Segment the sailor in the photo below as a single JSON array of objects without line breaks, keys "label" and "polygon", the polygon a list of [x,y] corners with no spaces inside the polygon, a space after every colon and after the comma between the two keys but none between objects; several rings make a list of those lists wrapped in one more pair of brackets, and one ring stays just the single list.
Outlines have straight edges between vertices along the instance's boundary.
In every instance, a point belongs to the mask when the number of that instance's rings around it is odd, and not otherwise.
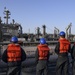
[{"label": "sailor", "polygon": [[48,69],[49,55],[49,50],[50,50],[47,44],[46,45],[46,40],[43,38],[41,38],[40,41],[40,43],[37,47],[36,53],[35,53],[36,65],[37,63],[36,70],[36,75],[40,75],[45,74],[43,75],[48,75]]},{"label": "sailor", "polygon": [[71,50],[72,58],[72,63],[73,71],[73,75],[75,75],[75,43],[74,43]]},{"label": "sailor", "polygon": [[72,51],[71,50],[70,47],[70,43],[65,37],[65,32],[63,31],[61,31],[59,35],[59,39],[57,44],[55,48],[55,52],[59,55],[58,56],[56,67],[56,75],[62,75],[63,72],[63,75],[68,75],[68,65],[69,65],[68,52]]},{"label": "sailor", "polygon": [[10,41],[12,42],[9,44],[8,44],[7,48],[4,52],[2,56],[2,60],[6,63],[8,64],[8,68],[7,75],[20,75],[21,73],[21,66],[22,60],[23,62],[26,58],[26,54],[19,44],[18,43],[18,38],[15,36],[13,36]]}]

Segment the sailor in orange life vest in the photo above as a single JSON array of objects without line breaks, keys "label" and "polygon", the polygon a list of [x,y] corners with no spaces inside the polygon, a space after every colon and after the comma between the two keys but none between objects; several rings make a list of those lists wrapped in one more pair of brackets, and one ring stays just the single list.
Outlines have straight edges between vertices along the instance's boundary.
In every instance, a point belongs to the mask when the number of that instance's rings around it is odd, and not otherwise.
[{"label": "sailor in orange life vest", "polygon": [[60,37],[58,42],[55,48],[55,52],[59,55],[58,56],[56,67],[56,75],[62,75],[62,73],[65,73],[63,75],[68,75],[68,69],[69,61],[68,56],[68,52],[71,52],[70,46],[70,42],[65,38],[65,32],[63,31],[61,31],[59,35]]},{"label": "sailor in orange life vest", "polygon": [[8,44],[7,48],[4,52],[2,56],[2,60],[6,63],[8,64],[8,68],[7,75],[21,75],[21,62],[25,60],[26,58],[26,54],[19,44],[18,43],[18,38],[15,36],[11,38],[11,42],[12,43]]},{"label": "sailor in orange life vest", "polygon": [[37,49],[35,55],[36,65],[37,63],[36,70],[36,75],[40,75],[45,74],[43,75],[48,75],[48,68],[49,54],[49,50],[50,50],[47,44],[46,45],[46,40],[43,38],[41,38],[40,41],[40,43],[37,47]]}]

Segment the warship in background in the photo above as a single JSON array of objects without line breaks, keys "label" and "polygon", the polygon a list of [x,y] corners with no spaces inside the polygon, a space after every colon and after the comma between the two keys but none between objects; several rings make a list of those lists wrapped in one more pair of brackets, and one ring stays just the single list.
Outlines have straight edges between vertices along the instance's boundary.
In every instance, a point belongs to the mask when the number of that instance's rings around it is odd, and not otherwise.
[{"label": "warship in background", "polygon": [[[23,33],[22,27],[21,24],[17,23],[16,24],[14,19],[12,19],[12,23],[8,23],[8,21],[10,18],[11,12],[10,11],[6,9],[6,6],[4,9],[4,12],[3,12],[5,16],[4,15],[4,19],[7,21],[3,23],[1,17],[0,18],[0,41],[10,41],[10,39],[12,36],[16,36],[20,39],[24,41],[25,40],[26,41],[33,42],[37,41],[42,37],[46,38],[47,41],[57,41],[59,37],[59,34],[60,30],[56,27],[54,27],[54,32],[55,33],[51,34],[46,33],[46,25],[44,25],[42,26],[43,30],[43,32],[40,32],[40,28],[38,27],[37,26],[36,33],[35,34],[28,32],[30,33]],[[71,41],[73,41],[75,38],[75,34],[74,36],[71,32],[71,29],[72,23],[71,23],[67,26],[66,31],[66,38],[67,38]]]},{"label": "warship in background", "polygon": [[10,19],[10,16],[8,15],[11,15],[10,11],[6,9],[6,8],[5,6],[3,14],[4,13],[5,14],[4,19],[7,21],[3,23],[0,16],[0,41],[10,41],[10,38],[13,36],[18,36],[18,37],[22,35],[22,27],[19,23],[15,23],[15,20],[13,18],[12,23],[8,23],[8,19]]}]

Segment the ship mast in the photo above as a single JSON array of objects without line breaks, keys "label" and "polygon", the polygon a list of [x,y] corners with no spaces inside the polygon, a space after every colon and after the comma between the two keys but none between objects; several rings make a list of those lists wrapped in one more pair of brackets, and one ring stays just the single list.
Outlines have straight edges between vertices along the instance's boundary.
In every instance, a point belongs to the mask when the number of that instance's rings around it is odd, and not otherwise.
[{"label": "ship mast", "polygon": [[6,19],[6,24],[8,24],[8,19],[11,17],[8,15],[11,15],[10,11],[6,9],[6,8],[5,6],[3,14],[4,13],[5,14],[4,19]]}]

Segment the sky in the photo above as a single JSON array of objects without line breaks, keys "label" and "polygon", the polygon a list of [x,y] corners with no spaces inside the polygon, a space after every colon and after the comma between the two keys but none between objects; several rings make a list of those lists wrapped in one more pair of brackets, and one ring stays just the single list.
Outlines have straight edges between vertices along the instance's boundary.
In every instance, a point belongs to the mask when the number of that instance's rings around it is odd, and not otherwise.
[{"label": "sky", "polygon": [[1,17],[3,22],[5,21],[3,17],[4,17],[3,10],[4,12],[4,7],[5,7],[9,10],[10,10],[11,13],[10,17],[12,17],[9,19],[9,23],[12,22],[12,18],[13,19],[16,21],[14,22],[20,23],[23,29],[23,33],[36,33],[37,26],[38,28],[39,26],[41,33],[43,32],[42,29],[43,29],[42,26],[45,25],[46,25],[46,32],[49,33],[54,33],[54,27],[56,27],[61,31],[66,31],[65,28],[71,23],[72,23],[72,27],[71,28],[72,34],[75,34],[75,0],[0,0],[0,17]]}]

